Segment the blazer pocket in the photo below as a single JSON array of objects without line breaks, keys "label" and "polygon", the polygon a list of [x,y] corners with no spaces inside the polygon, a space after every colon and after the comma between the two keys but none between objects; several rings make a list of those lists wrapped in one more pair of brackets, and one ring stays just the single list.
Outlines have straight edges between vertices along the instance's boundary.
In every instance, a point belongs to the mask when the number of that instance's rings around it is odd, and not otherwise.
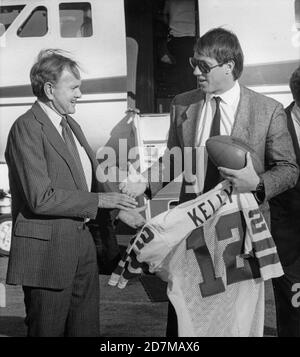
[{"label": "blazer pocket", "polygon": [[14,234],[16,236],[32,238],[43,240],[49,240],[51,239],[52,231],[52,227],[51,225],[41,224],[26,222],[17,222],[17,223]]}]

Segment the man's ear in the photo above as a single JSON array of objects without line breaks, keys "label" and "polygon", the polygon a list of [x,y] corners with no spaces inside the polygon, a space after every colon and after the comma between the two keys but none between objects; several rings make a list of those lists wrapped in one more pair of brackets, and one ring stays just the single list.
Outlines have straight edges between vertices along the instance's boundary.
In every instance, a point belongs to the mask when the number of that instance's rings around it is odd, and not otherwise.
[{"label": "man's ear", "polygon": [[48,100],[52,100],[53,98],[53,84],[50,82],[46,82],[44,85],[44,91],[46,96]]},{"label": "man's ear", "polygon": [[226,65],[227,66],[226,71],[227,74],[232,73],[235,66],[235,64],[234,60],[231,60],[227,62]]},{"label": "man's ear", "polygon": [[225,73],[228,74],[232,73],[234,68],[235,64],[233,60],[231,60],[227,62],[226,61],[225,66],[226,66]]}]

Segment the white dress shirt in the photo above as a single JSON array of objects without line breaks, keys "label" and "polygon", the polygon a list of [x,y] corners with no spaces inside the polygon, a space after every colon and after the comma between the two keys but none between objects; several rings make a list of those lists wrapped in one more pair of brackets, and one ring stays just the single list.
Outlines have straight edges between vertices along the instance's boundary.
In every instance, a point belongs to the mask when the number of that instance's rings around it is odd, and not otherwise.
[{"label": "white dress shirt", "polygon": [[194,0],[166,0],[163,11],[165,15],[169,16],[169,24],[170,34],[175,37],[179,37],[190,36],[195,37],[195,7]]},{"label": "white dress shirt", "polygon": [[[91,189],[92,177],[92,166],[89,158],[85,150],[81,145],[77,139],[75,134],[73,132],[73,135],[78,151],[86,180],[87,186],[90,192]],[[44,103],[38,100],[39,104],[53,124],[62,138],[62,127],[60,123],[63,116],[59,114],[47,105]]]},{"label": "white dress shirt", "polygon": [[220,135],[231,135],[237,109],[240,97],[240,87],[238,81],[236,81],[233,87],[229,90],[219,95],[206,94],[205,102],[202,109],[201,115],[197,124],[195,145],[197,149],[197,159],[196,180],[196,184],[193,186],[197,193],[201,193],[203,189],[207,165],[207,152],[205,146],[206,141],[209,137],[213,118],[216,108],[216,101],[212,98],[217,97],[221,97],[220,106]]}]

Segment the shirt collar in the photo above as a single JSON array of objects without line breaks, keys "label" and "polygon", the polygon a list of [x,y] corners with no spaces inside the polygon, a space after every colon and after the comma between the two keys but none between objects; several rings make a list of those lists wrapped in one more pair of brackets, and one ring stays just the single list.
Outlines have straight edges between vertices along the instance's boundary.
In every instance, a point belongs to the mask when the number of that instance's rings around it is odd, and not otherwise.
[{"label": "shirt collar", "polygon": [[58,129],[60,128],[60,124],[62,117],[63,116],[59,114],[46,104],[43,102],[39,100],[38,101],[38,102],[41,107],[47,115],[48,117],[56,128]]},{"label": "shirt collar", "polygon": [[213,97],[217,97],[217,96],[221,98],[223,102],[224,102],[230,106],[237,106],[240,96],[240,86],[237,80],[235,83],[233,87],[227,91],[219,95],[215,95],[209,94],[206,95],[206,100],[208,101],[212,99]]}]

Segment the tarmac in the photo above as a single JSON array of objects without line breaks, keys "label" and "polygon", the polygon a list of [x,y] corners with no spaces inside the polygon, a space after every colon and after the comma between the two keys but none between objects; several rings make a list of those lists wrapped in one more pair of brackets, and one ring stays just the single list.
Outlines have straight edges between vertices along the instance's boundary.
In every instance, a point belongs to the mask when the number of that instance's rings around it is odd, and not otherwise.
[{"label": "tarmac", "polygon": [[[164,337],[165,333],[167,314],[167,302],[151,302],[143,286],[138,278],[134,278],[128,283],[126,288],[122,290],[108,285],[109,275],[99,275],[100,289],[100,299],[99,303],[100,307],[100,335],[105,338],[118,337]],[[18,286],[5,285],[5,307],[0,307],[0,337],[26,337],[26,329],[24,323],[25,312],[22,288]],[[273,293],[270,281],[266,282],[265,311],[265,322],[264,337],[272,337],[276,336],[276,323],[274,301]],[[8,257],[0,257],[0,283],[4,283],[6,274]]]}]

